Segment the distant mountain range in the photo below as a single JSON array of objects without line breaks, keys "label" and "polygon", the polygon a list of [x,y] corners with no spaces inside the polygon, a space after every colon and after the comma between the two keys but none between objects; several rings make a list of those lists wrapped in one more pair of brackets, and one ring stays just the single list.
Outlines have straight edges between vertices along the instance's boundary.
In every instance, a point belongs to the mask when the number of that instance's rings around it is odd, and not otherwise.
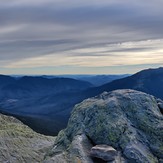
[{"label": "distant mountain range", "polygon": [[3,113],[15,116],[31,127],[36,131],[51,134],[51,129],[54,128],[54,132],[52,134],[56,134],[61,128],[65,127],[66,122],[67,122],[70,111],[73,105],[79,102],[84,98],[81,92],[94,86],[91,83],[84,81],[77,80],[64,77],[51,78],[41,77],[35,76],[13,77],[2,75],[0,75],[0,112]]},{"label": "distant mountain range", "polygon": [[103,85],[107,83],[109,83],[115,80],[130,76],[129,74],[125,74],[123,75],[73,75],[71,76],[72,78],[84,81],[86,81],[94,85],[95,86],[99,86]]},{"label": "distant mountain range", "polygon": [[[105,84],[113,81],[119,79],[129,76],[131,75],[129,74],[124,74],[120,75],[40,75],[42,76],[34,75],[29,77],[42,77],[47,79],[62,78],[77,79],[75,80],[85,81],[90,83],[95,86],[105,85],[103,84]],[[17,79],[24,77],[21,75],[13,75],[11,76]]]},{"label": "distant mountain range", "polygon": [[54,94],[62,92],[71,91],[71,92],[76,91],[83,90],[93,86],[93,85],[88,82],[84,81],[80,81],[75,79],[65,78],[55,78],[49,79],[42,77],[36,77],[26,76],[19,78],[15,78],[8,76],[0,75],[0,88],[1,94],[0,92],[0,97],[15,97],[13,98],[22,97],[27,97],[36,95],[36,96],[49,94],[52,93]]},{"label": "distant mountain range", "polygon": [[35,77],[27,77],[15,78],[8,76],[0,75],[0,112],[7,114],[12,115],[16,117],[37,131],[45,134],[56,135],[60,129],[66,127],[69,116],[73,106],[78,103],[87,98],[92,97],[101,93],[105,91],[110,91],[118,89],[132,89],[139,90],[163,99],[163,68],[156,69],[147,69],[130,76],[110,82],[101,86],[95,87],[88,82],[78,80],[74,79],[64,78],[57,78]]},{"label": "distant mountain range", "polygon": [[102,86],[90,89],[88,92],[91,92],[91,94],[98,94],[104,91],[110,91],[118,89],[132,89],[144,92],[155,96],[159,98],[163,99],[163,68],[159,68],[157,69],[151,69],[143,70],[133,75],[122,79],[116,80],[110,83],[103,85]]}]

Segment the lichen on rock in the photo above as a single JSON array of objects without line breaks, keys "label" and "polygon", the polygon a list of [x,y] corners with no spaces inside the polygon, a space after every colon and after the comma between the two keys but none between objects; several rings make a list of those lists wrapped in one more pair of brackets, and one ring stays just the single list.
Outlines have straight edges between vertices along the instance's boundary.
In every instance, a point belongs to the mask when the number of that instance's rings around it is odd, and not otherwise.
[{"label": "lichen on rock", "polygon": [[[63,131],[61,131],[58,137],[55,142],[55,147],[53,150],[54,156],[45,158],[47,163],[51,160],[57,158],[58,154],[54,152],[61,148],[63,149],[60,153],[66,152],[65,162],[78,163],[80,159],[81,163],[89,163],[94,162],[88,151],[91,150],[91,146],[102,144],[110,145],[122,154],[123,160],[130,162],[145,163],[157,163],[163,159],[163,116],[158,106],[158,103],[156,98],[152,96],[138,91],[130,90],[117,90],[110,93],[105,92],[102,94],[93,98],[88,99],[75,106],[70,117],[67,128]],[[75,146],[79,147],[74,150],[74,140],[79,144]],[[88,146],[85,150],[84,139]],[[55,163],[61,163],[58,159]],[[82,139],[78,139],[81,137],[82,135]]]},{"label": "lichen on rock", "polygon": [[0,114],[0,163],[38,163],[43,162],[44,156],[45,155],[47,151],[51,149],[54,142],[54,138],[52,137],[42,135],[35,132],[27,126],[20,122],[20,121],[13,117],[7,116]]}]

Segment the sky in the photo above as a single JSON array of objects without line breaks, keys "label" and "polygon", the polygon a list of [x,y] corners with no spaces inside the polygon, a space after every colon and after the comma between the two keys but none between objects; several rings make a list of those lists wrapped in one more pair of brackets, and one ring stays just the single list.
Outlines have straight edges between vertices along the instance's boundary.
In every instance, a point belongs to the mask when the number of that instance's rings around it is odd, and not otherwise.
[{"label": "sky", "polygon": [[163,0],[0,0],[0,73],[3,74],[131,74],[147,68],[154,68],[163,66]]}]

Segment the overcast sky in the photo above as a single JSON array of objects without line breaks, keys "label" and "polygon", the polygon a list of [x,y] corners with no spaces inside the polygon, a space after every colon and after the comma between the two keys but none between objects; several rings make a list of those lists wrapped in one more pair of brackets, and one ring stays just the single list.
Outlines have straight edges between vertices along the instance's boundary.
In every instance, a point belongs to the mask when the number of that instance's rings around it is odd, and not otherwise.
[{"label": "overcast sky", "polygon": [[163,66],[163,0],[0,0],[0,73],[3,74],[113,74],[134,73],[143,69]]}]

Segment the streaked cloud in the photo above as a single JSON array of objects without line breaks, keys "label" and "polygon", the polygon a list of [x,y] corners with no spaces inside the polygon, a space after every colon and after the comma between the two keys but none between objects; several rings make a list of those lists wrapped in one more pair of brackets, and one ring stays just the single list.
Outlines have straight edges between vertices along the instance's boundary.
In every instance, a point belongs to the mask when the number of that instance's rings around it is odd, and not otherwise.
[{"label": "streaked cloud", "polygon": [[146,41],[128,42],[116,44],[111,44],[103,46],[77,49],[71,50],[73,49],[63,51],[61,50],[57,52],[41,56],[22,59],[19,61],[12,63],[10,63],[4,67],[8,68],[26,68],[47,66],[47,62],[49,67],[50,66],[78,66],[82,68],[83,67],[92,67],[113,66],[120,66],[140,64],[161,64],[163,60],[163,50],[162,43],[163,45],[163,40],[148,40]]},{"label": "streaked cloud", "polygon": [[[154,66],[163,64],[163,50],[162,46],[163,40],[163,2],[160,0],[153,1],[141,0],[135,0],[131,2],[130,0],[92,0],[88,1],[84,0],[45,0],[9,0],[2,0],[0,8],[0,71],[5,73],[15,69],[15,73],[19,72],[18,69],[27,69],[23,73],[28,73],[28,67],[31,74],[31,69],[33,69],[34,73],[40,73],[38,70],[43,71],[41,67],[52,67],[57,69],[57,67],[78,67],[79,73],[82,73],[82,69],[89,69],[89,73],[94,73],[98,69],[103,73],[102,67],[108,67],[108,73],[111,66],[114,74],[115,67],[122,66],[126,67],[140,65],[154,65]],[[94,71],[93,72],[93,67],[97,67]],[[133,72],[138,70],[136,68]]]}]

